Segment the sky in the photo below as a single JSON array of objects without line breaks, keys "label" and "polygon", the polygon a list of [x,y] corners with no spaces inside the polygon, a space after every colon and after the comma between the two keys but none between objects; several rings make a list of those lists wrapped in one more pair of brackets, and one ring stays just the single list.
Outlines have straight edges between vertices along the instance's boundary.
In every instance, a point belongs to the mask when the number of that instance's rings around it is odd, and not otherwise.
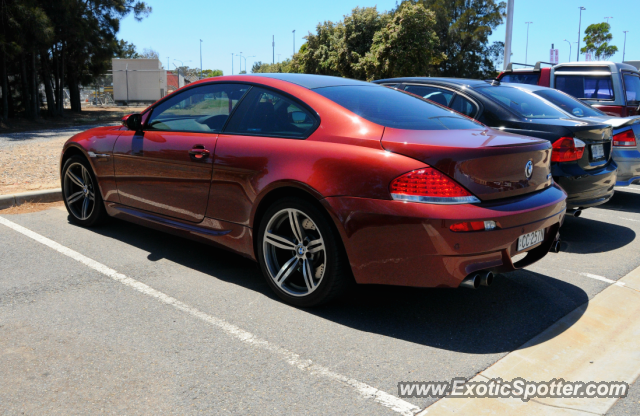
[{"label": "sky", "polygon": [[[138,23],[131,15],[122,20],[118,37],[134,44],[138,49],[151,48],[158,51],[164,67],[184,64],[193,67],[200,67],[200,39],[202,39],[202,68],[207,69],[220,69],[227,75],[239,72],[239,64],[245,69],[245,59],[235,55],[245,55],[248,73],[254,61],[272,62],[272,36],[275,36],[275,61],[291,58],[295,41],[296,50],[305,42],[304,37],[323,21],[339,21],[355,7],[377,7],[380,12],[395,8],[396,0],[373,1],[363,0],[324,0],[320,1],[294,0],[261,1],[257,0],[231,1],[207,0],[144,0],[153,10],[150,16]],[[525,51],[527,62],[531,64],[538,60],[549,61],[549,51],[553,43],[559,51],[560,63],[569,61],[569,43],[563,39],[571,41],[571,60],[576,60],[576,43],[578,39],[579,5],[587,8],[582,13],[582,33],[589,24],[603,22],[608,15],[614,43],[620,50],[611,60],[622,62],[624,31],[628,29],[625,60],[640,60],[640,29],[638,23],[640,4],[637,0],[515,0],[512,45],[512,62],[525,63]],[[506,22],[496,28],[489,41],[504,41],[506,28]],[[527,21],[531,22],[527,50]]]}]

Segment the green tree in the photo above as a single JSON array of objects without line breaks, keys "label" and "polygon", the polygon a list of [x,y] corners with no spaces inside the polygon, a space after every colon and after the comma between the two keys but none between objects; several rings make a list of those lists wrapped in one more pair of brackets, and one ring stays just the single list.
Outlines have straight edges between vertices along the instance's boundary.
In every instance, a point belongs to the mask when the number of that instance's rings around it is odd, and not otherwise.
[{"label": "green tree", "polygon": [[117,44],[117,48],[114,55],[116,58],[129,59],[136,59],[140,57],[136,50],[136,46],[131,43],[124,41],[126,40],[120,39]]},{"label": "green tree", "polygon": [[407,3],[402,5],[397,9],[389,23],[374,35],[372,45],[365,58],[356,64],[356,68],[365,70],[367,79],[371,80],[379,78],[410,76],[423,76],[428,75],[432,67],[439,64],[447,58],[438,48],[440,43],[434,29],[436,24],[434,13],[425,9],[423,5]]},{"label": "green tree", "polygon": [[609,33],[610,29],[610,25],[605,22],[602,23],[592,24],[587,27],[585,31],[585,36],[583,39],[585,46],[581,48],[581,53],[594,53],[596,60],[607,60],[617,52],[618,48],[613,45],[609,45],[609,43],[612,39],[612,34]]},{"label": "green tree", "polygon": [[401,3],[399,9],[405,2],[420,3],[435,13],[437,23],[435,30],[440,42],[439,51],[448,57],[438,65],[437,74],[443,76],[469,78],[483,78],[492,75],[496,70],[488,40],[494,29],[502,23],[506,7],[506,3],[493,0],[406,0]]},{"label": "green tree", "polygon": [[204,69],[202,72],[202,76],[205,78],[215,77],[219,76],[223,76],[223,71],[218,69],[213,70],[209,69]]},{"label": "green tree", "polygon": [[260,62],[255,62],[251,70],[252,73],[282,73],[299,72],[296,68],[293,61],[291,59],[287,59],[281,62],[273,64],[264,63]]}]

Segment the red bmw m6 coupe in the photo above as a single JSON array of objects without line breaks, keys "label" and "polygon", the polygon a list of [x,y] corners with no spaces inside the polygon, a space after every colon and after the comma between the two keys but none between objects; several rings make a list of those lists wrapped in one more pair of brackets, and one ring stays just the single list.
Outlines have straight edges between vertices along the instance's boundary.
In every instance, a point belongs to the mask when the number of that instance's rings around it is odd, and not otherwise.
[{"label": "red bmw m6 coupe", "polygon": [[269,285],[285,301],[298,306],[314,306],[339,296],[351,282],[426,287],[448,287],[490,285],[493,273],[512,271],[535,262],[559,247],[559,229],[566,211],[566,194],[554,183],[550,173],[551,146],[548,141],[514,135],[495,130],[415,96],[378,85],[343,78],[297,74],[266,74],[218,77],[195,82],[167,96],[140,113],[124,117],[122,126],[95,128],[74,136],[64,146],[61,158],[61,182],[70,220],[82,226],[94,226],[112,216],[222,247],[258,261]]}]

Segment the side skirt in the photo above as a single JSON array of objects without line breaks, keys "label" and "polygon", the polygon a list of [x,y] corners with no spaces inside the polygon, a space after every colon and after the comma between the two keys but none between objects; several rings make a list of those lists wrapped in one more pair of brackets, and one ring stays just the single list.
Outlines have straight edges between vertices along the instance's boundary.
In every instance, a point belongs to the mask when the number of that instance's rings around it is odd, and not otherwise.
[{"label": "side skirt", "polygon": [[229,250],[255,261],[253,246],[253,231],[250,227],[206,217],[200,224],[192,224],[168,217],[107,201],[105,205],[108,215],[120,219],[189,239],[201,242]]}]

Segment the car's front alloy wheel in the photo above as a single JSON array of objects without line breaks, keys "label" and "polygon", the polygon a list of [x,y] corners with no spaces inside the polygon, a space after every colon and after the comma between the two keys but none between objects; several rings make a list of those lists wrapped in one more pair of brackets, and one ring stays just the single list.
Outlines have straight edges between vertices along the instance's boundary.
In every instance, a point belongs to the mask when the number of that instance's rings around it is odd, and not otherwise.
[{"label": "car's front alloy wheel", "polygon": [[65,162],[62,173],[62,188],[65,205],[72,221],[80,225],[87,226],[95,225],[106,218],[106,214],[96,181],[89,164],[82,156],[73,156]]}]

